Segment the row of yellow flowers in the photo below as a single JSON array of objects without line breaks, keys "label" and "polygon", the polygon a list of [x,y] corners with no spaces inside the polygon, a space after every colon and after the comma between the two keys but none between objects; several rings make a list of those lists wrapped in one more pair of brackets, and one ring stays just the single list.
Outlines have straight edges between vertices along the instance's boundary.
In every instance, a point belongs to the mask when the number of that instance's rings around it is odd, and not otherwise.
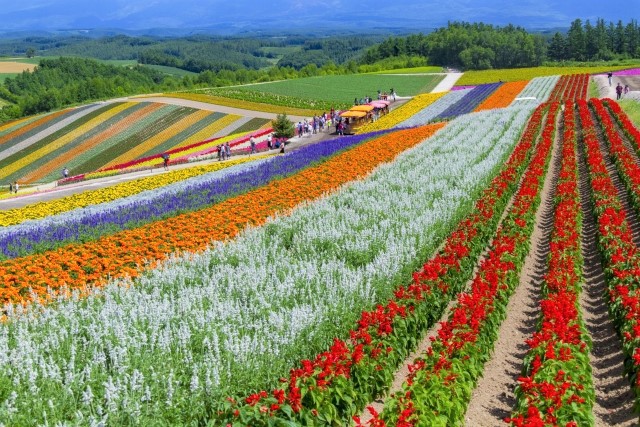
[{"label": "row of yellow flowers", "polygon": [[538,77],[561,75],[584,74],[596,74],[611,71],[630,68],[630,66],[616,66],[602,65],[604,66],[584,67],[538,67],[514,69],[483,70],[479,71],[468,71],[457,81],[456,85],[477,85],[481,84],[494,83],[499,81],[506,82],[528,80]]},{"label": "row of yellow flowers", "polygon": [[381,117],[376,121],[358,128],[357,133],[364,133],[388,129],[395,126],[411,117],[447,93],[445,92],[440,92],[436,93],[431,93],[421,94],[414,97],[405,104],[398,108],[393,110],[388,114]]},{"label": "row of yellow flowers", "polygon": [[38,203],[15,209],[0,212],[0,226],[7,226],[17,224],[30,219],[37,219],[82,207],[111,201],[157,188],[186,179],[215,171],[234,165],[268,156],[255,156],[250,158],[240,158],[222,163],[215,163],[177,170],[144,178],[134,181],[125,182],[108,188],[103,188],[50,201]]},{"label": "row of yellow flowers", "polygon": [[46,301],[49,288],[56,293],[60,288],[84,290],[88,284],[102,284],[108,277],[136,276],[145,268],[150,268],[174,253],[193,252],[204,249],[214,241],[220,241],[235,237],[247,224],[260,225],[278,213],[285,214],[296,206],[337,190],[347,183],[364,177],[380,164],[391,161],[400,153],[428,138],[444,125],[438,124],[394,132],[368,141],[315,166],[305,169],[301,172],[199,211],[186,213],[131,230],[127,230],[92,242],[70,245],[48,252],[0,262],[0,304],[12,302],[28,302],[34,294]]},{"label": "row of yellow flowers", "polygon": [[38,149],[3,168],[0,172],[0,179],[6,177],[62,147],[66,145],[117,114],[136,105],[135,103],[123,103],[113,107],[102,113],[48,144]]}]

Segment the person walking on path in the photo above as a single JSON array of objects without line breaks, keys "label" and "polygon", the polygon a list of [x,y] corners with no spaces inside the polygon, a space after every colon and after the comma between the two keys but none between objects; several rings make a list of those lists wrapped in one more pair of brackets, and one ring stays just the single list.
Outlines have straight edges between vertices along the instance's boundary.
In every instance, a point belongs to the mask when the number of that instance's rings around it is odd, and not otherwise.
[{"label": "person walking on path", "polygon": [[62,171],[63,178],[68,178],[69,172],[70,171],[66,168],[68,167],[64,167]]},{"label": "person walking on path", "polygon": [[252,135],[250,138],[250,149],[251,147],[250,155],[256,153],[256,144],[255,139]]},{"label": "person walking on path", "polygon": [[271,150],[273,148],[272,135],[273,134],[269,134],[267,137],[267,145],[269,150]]},{"label": "person walking on path", "polygon": [[622,95],[623,89],[622,85],[619,82],[616,87],[617,100],[620,100]]},{"label": "person walking on path", "polygon": [[19,185],[17,181],[15,181],[14,184],[14,190],[15,194],[17,194],[19,189]]},{"label": "person walking on path", "polygon": [[230,159],[231,155],[231,151],[230,147],[229,142],[226,142],[225,146],[225,150],[227,159]]},{"label": "person walking on path", "polygon": [[613,74],[614,73],[610,72],[606,75],[608,76],[609,86],[613,85],[612,84],[612,78]]},{"label": "person walking on path", "polygon": [[630,90],[628,85],[625,85],[624,88],[624,94],[627,95],[629,91]]},{"label": "person walking on path", "polygon": [[163,160],[163,164],[165,172],[167,169],[168,171],[169,159],[169,155],[166,153],[165,152],[162,156]]},{"label": "person walking on path", "polygon": [[9,194],[13,193],[13,184],[11,181],[9,184]]},{"label": "person walking on path", "polygon": [[285,140],[281,141],[280,148],[280,154],[284,154],[285,152],[285,141],[283,141]]}]

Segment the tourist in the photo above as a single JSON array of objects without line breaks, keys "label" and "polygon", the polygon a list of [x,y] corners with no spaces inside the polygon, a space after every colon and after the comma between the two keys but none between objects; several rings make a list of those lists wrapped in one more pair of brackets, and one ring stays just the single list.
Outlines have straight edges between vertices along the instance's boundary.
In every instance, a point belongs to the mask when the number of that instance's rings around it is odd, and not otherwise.
[{"label": "tourist", "polygon": [[252,135],[250,138],[250,149],[251,147],[250,155],[256,153],[256,144],[255,139]]},{"label": "tourist", "polygon": [[272,138],[272,134],[269,134],[267,137],[267,145],[269,150],[271,150],[273,147]]},{"label": "tourist", "polygon": [[624,94],[627,95],[629,91],[630,90],[628,85],[625,85],[624,88]]},{"label": "tourist", "polygon": [[9,184],[9,192],[10,194],[13,193],[13,184],[11,181]]},{"label": "tourist", "polygon": [[17,194],[19,189],[19,185],[17,181],[15,181],[14,184],[14,190],[15,194]]},{"label": "tourist", "polygon": [[231,155],[231,151],[229,142],[226,142],[225,146],[226,158],[229,159],[230,159]]},{"label": "tourist", "polygon": [[284,154],[285,152],[285,141],[283,140],[280,145],[280,154]]},{"label": "tourist", "polygon": [[162,155],[164,169],[165,171],[168,170],[169,160],[169,154],[165,153],[163,154]]},{"label": "tourist", "polygon": [[69,169],[68,171],[67,167],[64,167],[62,171],[62,174],[63,178],[67,178],[69,174]]},{"label": "tourist", "polygon": [[608,75],[609,86],[613,85],[612,84],[612,78],[613,74],[614,73],[610,72],[606,75]]},{"label": "tourist", "polygon": [[619,82],[616,87],[617,100],[620,100],[622,95],[623,89],[622,85]]}]

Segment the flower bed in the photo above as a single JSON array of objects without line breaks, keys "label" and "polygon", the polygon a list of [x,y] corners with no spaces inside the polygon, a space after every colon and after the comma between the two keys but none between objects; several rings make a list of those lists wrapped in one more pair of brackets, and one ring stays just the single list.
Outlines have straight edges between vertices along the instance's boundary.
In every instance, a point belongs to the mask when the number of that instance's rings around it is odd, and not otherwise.
[{"label": "flower bed", "polygon": [[478,86],[473,89],[470,89],[468,93],[455,104],[445,110],[435,117],[434,119],[443,120],[472,112],[475,108],[502,85],[502,83],[493,83]]},{"label": "flower bed", "polygon": [[565,75],[560,78],[549,97],[550,101],[562,102],[566,100],[586,100],[588,97],[589,74],[574,74],[572,75]]},{"label": "flower bed", "polygon": [[490,95],[479,105],[473,111],[479,111],[498,108],[506,108],[513,102],[515,98],[527,85],[529,81],[517,81],[515,82],[510,82],[502,84],[495,92]]},{"label": "flower bed", "polygon": [[220,163],[171,171],[165,174],[157,175],[119,184],[113,186],[64,197],[60,199],[37,203],[19,208],[4,211],[0,211],[0,226],[4,227],[21,223],[28,220],[35,220],[80,208],[107,202],[140,193],[144,191],[156,189],[172,183],[221,169],[251,159],[235,159],[230,162]]},{"label": "flower bed", "polygon": [[[537,77],[531,80],[527,85],[511,104],[512,106],[519,105],[525,102],[532,103],[536,105],[543,102],[547,102],[552,91],[560,78],[560,76],[550,76],[548,77]],[[519,99],[521,98],[535,98],[533,99]]]},{"label": "flower bed", "polygon": [[434,121],[437,116],[461,100],[471,89],[457,91],[445,93],[445,94],[433,103],[429,105],[406,120],[398,124],[398,127],[408,127],[422,125]]},{"label": "flower bed", "polygon": [[371,425],[405,426],[446,424],[451,425],[462,424],[472,390],[482,372],[483,366],[490,356],[500,323],[504,318],[509,297],[519,280],[519,271],[528,252],[529,237],[533,229],[536,210],[540,200],[539,194],[543,184],[555,132],[555,119],[558,105],[553,103],[547,118],[540,145],[525,174],[510,209],[491,245],[491,249],[480,265],[469,292],[459,295],[457,306],[453,308],[449,320],[441,323],[441,327],[424,357],[417,359],[409,368],[411,374],[401,391],[391,396],[385,403],[384,411],[372,420]]},{"label": "flower bed", "polygon": [[81,289],[92,283],[102,283],[109,277],[136,276],[151,263],[167,259],[172,253],[204,250],[212,241],[219,241],[234,237],[249,224],[262,224],[272,215],[294,207],[300,203],[317,197],[367,173],[380,163],[391,160],[399,153],[435,132],[440,127],[426,127],[375,139],[345,152],[329,161],[277,182],[278,191],[263,187],[216,204],[209,208],[176,216],[79,245],[73,245],[40,254],[5,261],[0,264],[0,275],[4,286],[0,291],[0,302],[31,300],[34,294],[46,298],[50,288],[56,291],[63,287]]},{"label": "flower bed", "polygon": [[599,250],[602,255],[608,296],[607,301],[610,313],[621,336],[623,349],[627,360],[625,367],[630,376],[636,397],[636,408],[640,405],[640,340],[640,290],[638,278],[640,274],[640,258],[631,233],[625,211],[618,197],[617,191],[610,177],[603,159],[595,125],[586,101],[578,101],[579,115],[583,130],[585,148],[595,215],[598,227]]},{"label": "flower bed", "polygon": [[[421,94],[414,97],[405,104],[398,108],[393,110],[388,114],[380,117],[377,121],[364,125],[357,130],[357,133],[364,133],[378,130],[382,130],[392,128],[404,121],[412,117],[418,112],[435,102],[445,94],[445,92],[441,92],[439,93],[435,93]],[[423,125],[427,122],[416,124],[417,125]]]},{"label": "flower bed", "polygon": [[[382,168],[371,177],[317,203],[296,210],[290,217],[279,219],[265,227],[248,232],[239,241],[217,246],[207,253],[171,263],[145,277],[128,289],[113,287],[80,303],[60,301],[58,307],[43,307],[43,316],[23,316],[6,327],[25,328],[37,342],[37,335],[46,330],[49,337],[60,338],[65,328],[57,320],[66,315],[69,323],[98,332],[66,334],[65,343],[58,342],[57,348],[78,348],[74,366],[94,372],[99,379],[84,377],[69,394],[39,380],[42,371],[33,372],[40,402],[57,389],[54,400],[72,418],[96,416],[96,404],[113,424],[128,420],[180,423],[204,422],[217,415],[211,398],[229,386],[227,362],[244,368],[244,376],[233,370],[235,375],[257,383],[266,372],[276,384],[279,370],[299,359],[302,344],[308,356],[331,341],[329,337],[345,333],[344,325],[352,325],[360,310],[393,293],[389,283],[398,275],[408,277],[415,266],[406,266],[407,260],[413,263],[438,244],[434,235],[443,234],[459,209],[469,210],[473,186],[480,190],[511,149],[530,111],[484,114],[503,129],[483,125],[490,135],[480,135],[461,120],[458,143],[443,144],[436,136]],[[302,174],[297,181],[282,182],[270,190],[281,207],[291,192],[307,194],[336,176],[388,152],[397,144],[412,145],[440,127],[402,130],[350,150],[348,162],[311,174]],[[28,382],[22,380],[11,421],[42,419],[40,407],[34,408]],[[117,331],[118,358],[108,372],[93,354],[111,348],[111,331]],[[265,203],[269,193],[253,194],[250,213],[256,211],[255,199]],[[81,348],[66,340],[90,338]],[[498,182],[500,192],[516,184]],[[35,351],[50,351],[50,346],[30,347]],[[226,219],[240,214],[225,208]],[[166,338],[149,335],[156,331],[166,331]],[[11,347],[13,359],[20,360],[17,348]],[[132,410],[145,394],[150,398]],[[507,133],[505,117],[513,117]],[[20,376],[26,371],[16,368],[12,372]],[[103,310],[118,312],[118,316],[109,315]],[[124,375],[137,380],[123,382]],[[216,222],[210,211],[207,220]],[[305,183],[301,190],[295,182]],[[59,351],[51,358],[58,361]],[[488,203],[490,212],[496,203]],[[265,309],[272,315],[263,317]],[[225,363],[215,362],[221,356]],[[263,362],[257,357],[264,352]]]},{"label": "flower bed", "polygon": [[538,329],[527,343],[530,349],[525,357],[524,373],[515,392],[517,400],[516,409],[507,422],[520,427],[535,425],[565,425],[586,426],[594,424],[592,409],[595,399],[589,355],[591,343],[579,313],[579,295],[581,290],[583,262],[580,248],[581,212],[576,154],[577,146],[575,111],[572,102],[568,102],[564,111],[564,128],[561,169],[559,175],[555,200],[555,212],[548,260],[549,268],[542,286],[541,316]]}]

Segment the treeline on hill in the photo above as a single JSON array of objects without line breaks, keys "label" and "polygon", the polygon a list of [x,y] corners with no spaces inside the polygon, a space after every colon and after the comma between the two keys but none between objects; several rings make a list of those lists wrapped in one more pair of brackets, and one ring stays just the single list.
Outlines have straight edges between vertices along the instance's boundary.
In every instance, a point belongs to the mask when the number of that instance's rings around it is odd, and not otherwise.
[{"label": "treeline on hill", "polygon": [[11,56],[20,55],[88,57],[105,60],[134,60],[143,64],[169,66],[197,73],[207,70],[212,71],[248,69],[256,70],[270,67],[274,65],[294,68],[298,70],[309,64],[313,63],[320,67],[329,62],[343,64],[350,60],[357,60],[365,49],[385,39],[383,35],[349,35],[324,38],[297,36],[269,37],[228,37],[201,35],[176,38],[166,38],[146,36],[138,37],[118,35],[109,37],[97,38],[76,36],[28,37],[21,40],[0,40],[0,55]]},{"label": "treeline on hill", "polygon": [[512,26],[498,27],[480,23],[463,23],[455,22],[426,35],[418,34],[405,37],[391,37],[380,44],[368,49],[362,58],[362,63],[373,64],[385,59],[404,56],[427,58],[428,63],[432,65],[455,67],[470,70],[497,68],[513,68],[538,66],[548,61],[580,61],[636,58],[640,57],[640,29],[635,19],[624,26],[622,22],[605,24],[604,20],[599,19],[594,27],[588,20],[584,24],[578,19],[572,23],[566,35],[558,32],[549,40],[538,34],[531,34],[523,28]]},{"label": "treeline on hill", "polygon": [[463,23],[455,22],[426,35],[417,34],[406,37],[393,37],[368,50],[361,61],[371,64],[384,59],[402,55],[427,57],[429,64],[467,69],[512,68],[539,66],[545,59],[546,42],[542,36],[528,33],[525,29],[511,25],[500,27],[479,23]]},{"label": "treeline on hill", "polygon": [[608,60],[622,58],[640,58],[640,28],[637,21],[633,20],[625,25],[620,20],[616,25],[612,22],[606,24],[603,19],[598,19],[594,26],[588,19],[583,23],[581,19],[576,19],[572,23],[566,35],[556,32],[550,40],[548,50],[548,57],[555,61],[581,61]]},{"label": "treeline on hill", "polygon": [[0,96],[13,104],[3,107],[0,111],[0,121],[57,109],[83,102],[127,95],[151,92],[170,85],[180,85],[179,81],[150,68],[141,66],[121,67],[107,65],[91,59],[62,57],[54,59],[43,58],[33,72],[24,72],[12,78],[7,78],[0,88]]}]

